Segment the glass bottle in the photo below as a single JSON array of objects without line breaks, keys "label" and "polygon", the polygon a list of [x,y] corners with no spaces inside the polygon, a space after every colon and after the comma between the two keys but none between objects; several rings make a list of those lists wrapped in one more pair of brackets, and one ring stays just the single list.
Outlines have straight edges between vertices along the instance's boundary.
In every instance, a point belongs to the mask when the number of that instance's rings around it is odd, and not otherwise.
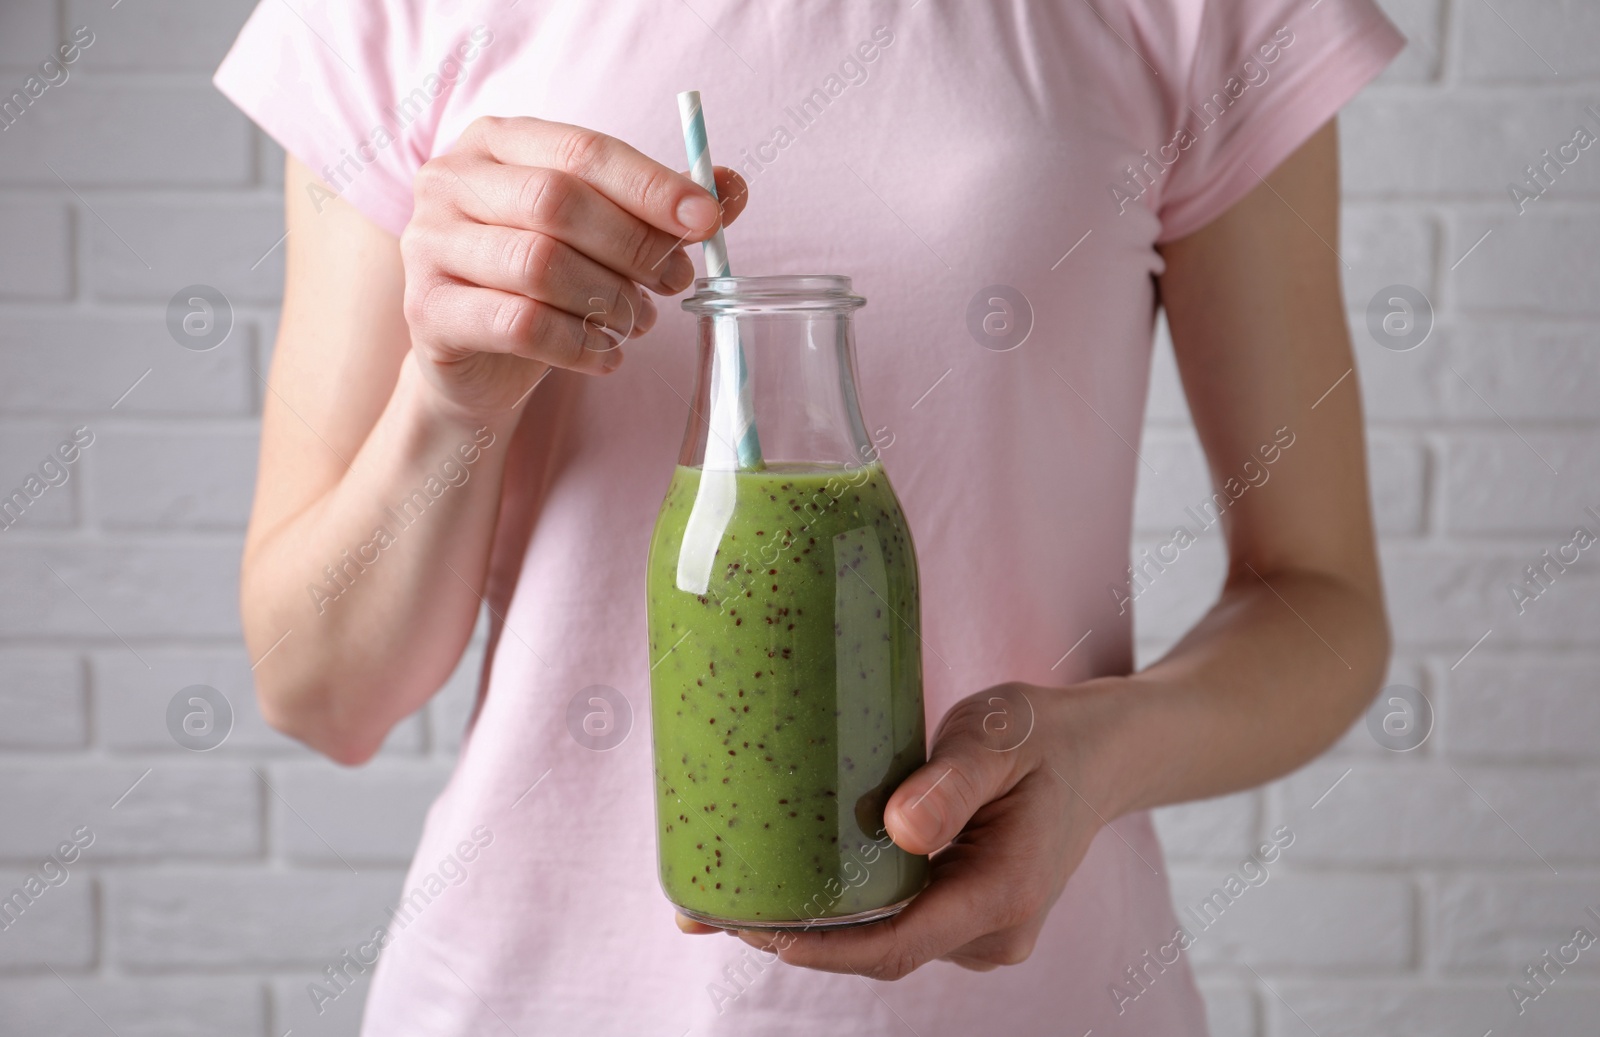
[{"label": "glass bottle", "polygon": [[[682,914],[726,928],[826,928],[876,921],[898,912],[927,882],[928,858],[900,851],[884,831],[884,805],[898,784],[925,761],[917,569],[911,535],[877,453],[891,435],[868,436],[855,392],[852,313],[864,303],[843,276],[703,277],[683,308],[698,315],[698,382],[680,455],[653,533],[647,576],[652,722],[661,885]],[[753,414],[761,453],[741,458],[742,418]]]}]

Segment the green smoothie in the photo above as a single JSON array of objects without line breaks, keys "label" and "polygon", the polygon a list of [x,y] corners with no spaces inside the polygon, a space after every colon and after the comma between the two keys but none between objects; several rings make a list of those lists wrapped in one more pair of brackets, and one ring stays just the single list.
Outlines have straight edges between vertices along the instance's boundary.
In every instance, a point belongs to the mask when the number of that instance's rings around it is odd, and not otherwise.
[{"label": "green smoothie", "polygon": [[753,927],[858,922],[882,916],[920,891],[927,877],[927,858],[901,852],[883,832],[883,807],[898,784],[925,760],[916,561],[905,519],[881,466],[779,465],[757,471],[711,472],[704,487],[700,469],[678,466],[659,516],[649,555],[647,586],[660,876],[667,897],[687,913],[708,922]]}]

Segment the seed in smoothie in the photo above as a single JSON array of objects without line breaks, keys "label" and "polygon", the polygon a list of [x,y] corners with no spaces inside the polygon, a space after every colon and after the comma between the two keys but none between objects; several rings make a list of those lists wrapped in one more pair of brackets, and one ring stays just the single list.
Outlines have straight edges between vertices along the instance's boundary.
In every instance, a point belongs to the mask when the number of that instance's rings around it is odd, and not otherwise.
[{"label": "seed in smoothie", "polygon": [[857,467],[771,464],[764,470],[714,473],[712,478],[733,480],[732,506],[715,548],[705,588],[681,588],[680,560],[703,477],[698,468],[677,468],[653,536],[647,579],[660,874],[670,900],[700,917],[736,924],[770,925],[853,916],[900,903],[919,892],[927,877],[927,859],[900,851],[883,833],[883,811],[889,795],[925,758],[916,566],[908,527],[880,464]]}]

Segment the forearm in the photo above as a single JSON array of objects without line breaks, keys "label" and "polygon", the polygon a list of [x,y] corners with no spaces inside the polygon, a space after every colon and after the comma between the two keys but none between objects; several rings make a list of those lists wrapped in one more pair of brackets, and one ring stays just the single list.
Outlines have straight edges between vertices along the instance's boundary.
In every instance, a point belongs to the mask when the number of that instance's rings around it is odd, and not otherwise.
[{"label": "forearm", "polygon": [[1107,817],[1160,805],[1220,795],[1261,784],[1293,770],[1334,743],[1369,703],[1383,676],[1390,650],[1387,623],[1379,594],[1326,574],[1292,570],[1255,574],[1244,568],[1231,579],[1214,608],[1163,659],[1128,679],[1088,684],[1075,707],[1083,712],[1089,734],[1081,744],[1097,761],[1083,772],[1097,777],[1094,795]]},{"label": "forearm", "polygon": [[242,611],[262,708],[271,723],[335,758],[348,762],[368,757],[395,722],[419,708],[440,686],[457,663],[475,622],[496,520],[514,413],[488,424],[449,417],[431,403],[409,358],[385,409],[339,481],[300,513],[252,539],[242,565]]}]

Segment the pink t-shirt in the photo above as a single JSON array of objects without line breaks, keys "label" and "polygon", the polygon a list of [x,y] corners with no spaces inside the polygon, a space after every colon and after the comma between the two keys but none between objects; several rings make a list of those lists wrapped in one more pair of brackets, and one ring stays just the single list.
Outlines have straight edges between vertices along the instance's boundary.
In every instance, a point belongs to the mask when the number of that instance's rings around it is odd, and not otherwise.
[{"label": "pink t-shirt", "polygon": [[[674,94],[702,90],[714,159],[745,172],[752,201],[727,241],[740,273],[847,273],[870,303],[857,317],[860,388],[867,425],[893,435],[882,457],[911,524],[921,567],[929,728],[958,699],[1008,679],[1056,685],[1131,670],[1131,622],[1107,588],[1126,586],[1134,483],[1161,259],[1154,245],[1195,231],[1239,199],[1384,67],[1404,42],[1369,0],[1057,0],[1047,3],[737,2],[310,3],[260,5],[216,76],[217,86],[348,201],[396,235],[410,218],[412,173],[480,115],[532,115],[607,131],[675,168],[686,165]],[[475,719],[450,784],[432,808],[369,995],[364,1033],[376,1037],[482,1034],[967,1034],[1204,1034],[1204,1011],[1184,955],[1164,966],[1177,924],[1149,815],[1123,817],[1094,841],[1025,964],[979,975],[939,961],[892,985],[765,963],[736,939],[680,935],[656,880],[644,601],[646,547],[686,420],[694,354],[691,318],[672,304],[615,375],[600,380],[557,371],[536,390],[513,441],[487,594],[496,616]],[[590,685],[611,685],[627,696],[636,729],[618,748],[594,752],[568,733],[568,702]],[[995,284],[1016,290],[1032,311],[983,328]]]}]

